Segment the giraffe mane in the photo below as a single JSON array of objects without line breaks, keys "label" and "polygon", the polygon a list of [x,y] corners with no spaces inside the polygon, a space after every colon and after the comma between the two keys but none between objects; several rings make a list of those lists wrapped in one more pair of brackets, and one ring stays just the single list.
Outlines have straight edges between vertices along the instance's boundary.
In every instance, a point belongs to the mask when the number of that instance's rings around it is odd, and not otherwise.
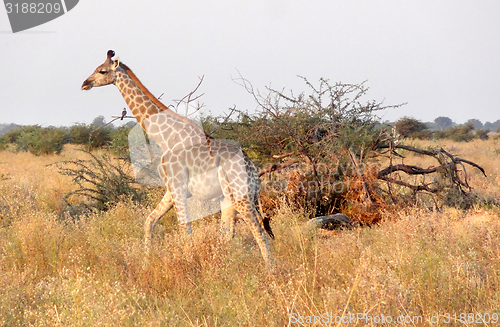
[{"label": "giraffe mane", "polygon": [[199,129],[208,137],[213,138],[206,134],[200,126],[188,118],[177,113],[173,111],[165,105],[147,89],[133,72],[128,66],[121,62],[120,62],[119,66],[128,74],[137,85],[147,96],[151,101],[163,111],[167,112],[174,117],[186,123]]}]

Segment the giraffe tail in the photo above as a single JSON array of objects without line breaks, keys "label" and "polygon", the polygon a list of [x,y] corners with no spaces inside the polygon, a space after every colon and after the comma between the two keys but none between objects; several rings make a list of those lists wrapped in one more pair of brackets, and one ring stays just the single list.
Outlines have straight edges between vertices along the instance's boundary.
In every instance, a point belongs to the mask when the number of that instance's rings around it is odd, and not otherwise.
[{"label": "giraffe tail", "polygon": [[266,216],[264,214],[260,197],[259,196],[257,200],[258,202],[258,213],[261,219],[263,226],[265,230],[271,238],[271,239],[275,239],[275,236],[270,225],[270,218],[269,218]]}]

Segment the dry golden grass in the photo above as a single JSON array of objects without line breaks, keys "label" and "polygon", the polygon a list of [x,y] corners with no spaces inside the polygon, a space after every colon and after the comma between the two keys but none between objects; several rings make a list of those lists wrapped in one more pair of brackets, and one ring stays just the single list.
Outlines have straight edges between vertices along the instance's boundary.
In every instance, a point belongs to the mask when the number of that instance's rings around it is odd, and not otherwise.
[{"label": "dry golden grass", "polygon": [[61,192],[68,192],[72,189],[71,180],[66,176],[58,174],[55,166],[47,166],[59,160],[67,160],[81,155],[74,147],[67,147],[60,156],[43,156],[37,157],[27,152],[16,153],[8,151],[0,151],[0,175],[7,180],[1,180],[0,187],[0,209],[3,216],[7,215],[11,215],[16,217],[33,210],[54,212],[62,210],[64,203],[61,196]]},{"label": "dry golden grass", "polygon": [[[447,208],[443,213],[433,213],[422,209],[402,208],[398,214],[382,212],[382,223],[371,228],[357,228],[340,232],[307,230],[304,226],[306,214],[284,205],[272,221],[277,239],[271,244],[276,266],[272,272],[267,272],[254,239],[243,222],[238,222],[236,238],[227,244],[219,242],[217,220],[196,220],[192,237],[179,234],[173,213],[163,219],[155,233],[155,251],[149,263],[144,260],[142,223],[152,208],[124,201],[108,212],[92,214],[77,221],[62,221],[57,215],[62,208],[61,193],[71,190],[68,179],[45,165],[56,161],[74,158],[75,152],[71,149],[58,156],[36,157],[23,153],[0,152],[0,174],[7,174],[12,179],[0,181],[0,326],[283,326],[292,325],[321,326],[327,317],[363,314],[373,317],[392,317],[394,326],[398,316],[408,317],[403,326],[445,326],[445,314],[500,314],[500,220],[496,210],[478,207],[466,212]],[[487,183],[472,175],[476,189],[498,196],[498,179],[497,156],[491,155],[499,144],[489,141],[483,144],[449,144],[460,151],[461,156],[475,161],[491,172]],[[372,323],[366,318],[348,322],[342,326],[385,325]],[[440,324],[429,324],[427,318],[440,314]]]}]

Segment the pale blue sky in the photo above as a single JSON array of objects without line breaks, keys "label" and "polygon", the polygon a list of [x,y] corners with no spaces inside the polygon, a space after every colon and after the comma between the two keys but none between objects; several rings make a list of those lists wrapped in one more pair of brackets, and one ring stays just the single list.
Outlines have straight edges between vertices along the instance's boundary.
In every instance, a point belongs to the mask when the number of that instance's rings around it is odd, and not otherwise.
[{"label": "pale blue sky", "polygon": [[369,98],[383,101],[387,105],[408,102],[403,108],[386,112],[383,119],[395,120],[402,116],[411,116],[428,122],[439,116],[447,116],[460,123],[472,118],[490,122],[500,118],[500,1],[428,0],[413,1],[351,0],[299,1],[271,0],[239,1],[131,1],[81,0],[75,8],[60,18],[24,32],[12,34],[5,8],[0,8],[0,123],[63,125],[92,122],[93,117],[119,115],[126,105],[115,86],[91,89],[88,93],[80,90],[81,84],[105,58],[108,49],[113,49],[155,95],[166,93],[162,98],[166,104],[188,93],[198,82],[198,76],[206,76],[201,89],[206,109],[217,115],[235,104],[238,109],[253,111],[256,106],[250,95],[232,81],[238,71],[260,89],[270,85],[278,89],[293,89],[296,93],[306,89],[297,75],[308,77],[312,82],[323,76],[333,82],[358,83],[368,79]]}]

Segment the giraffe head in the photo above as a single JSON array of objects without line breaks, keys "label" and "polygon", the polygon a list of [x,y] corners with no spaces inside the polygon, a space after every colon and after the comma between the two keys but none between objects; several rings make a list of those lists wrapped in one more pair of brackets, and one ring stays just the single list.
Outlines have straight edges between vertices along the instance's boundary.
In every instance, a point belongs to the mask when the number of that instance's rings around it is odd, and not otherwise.
[{"label": "giraffe head", "polygon": [[108,85],[114,83],[116,79],[116,70],[120,63],[118,56],[114,61],[112,58],[116,53],[112,50],[107,51],[107,58],[105,62],[101,65],[97,67],[93,74],[88,77],[83,83],[81,89],[84,90],[89,90],[93,87]]}]

